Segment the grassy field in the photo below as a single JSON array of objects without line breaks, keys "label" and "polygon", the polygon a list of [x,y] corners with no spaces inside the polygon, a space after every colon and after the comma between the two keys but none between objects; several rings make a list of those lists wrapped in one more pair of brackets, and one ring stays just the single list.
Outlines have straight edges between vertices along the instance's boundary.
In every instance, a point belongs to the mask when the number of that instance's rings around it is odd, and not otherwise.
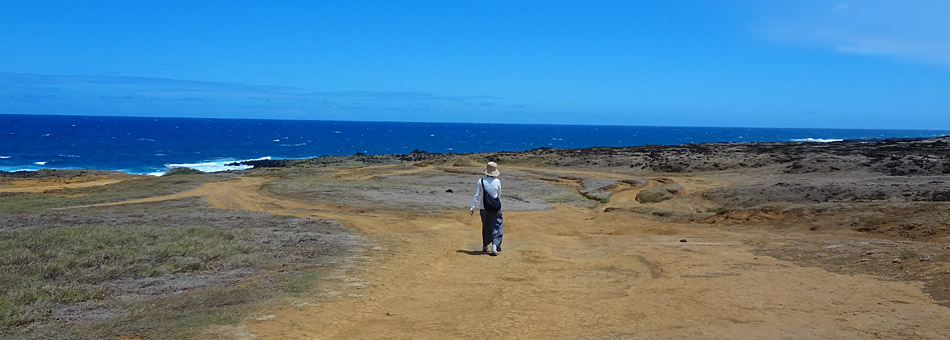
[{"label": "grassy field", "polygon": [[169,229],[140,226],[117,227],[107,226],[80,226],[37,230],[22,230],[0,233],[0,271],[7,273],[0,278],[0,325],[6,328],[22,326],[33,322],[49,314],[56,305],[103,299],[108,292],[99,284],[112,280],[162,276],[172,274],[212,270],[219,267],[253,266],[254,258],[248,255],[255,253],[254,246],[246,241],[248,232],[244,230],[234,231],[198,227]]},{"label": "grassy field", "polygon": [[268,303],[285,296],[305,294],[318,284],[327,271],[340,265],[345,255],[356,248],[356,235],[336,223],[254,212],[219,210],[207,206],[201,197],[142,204],[57,210],[53,208],[117,201],[179,192],[229,176],[187,174],[166,177],[140,179],[99,187],[67,190],[72,197],[56,197],[63,192],[36,194],[4,194],[0,205],[0,338],[31,339],[68,338],[113,338],[117,336],[139,336],[151,339],[172,339],[187,338],[206,326],[237,323]]}]

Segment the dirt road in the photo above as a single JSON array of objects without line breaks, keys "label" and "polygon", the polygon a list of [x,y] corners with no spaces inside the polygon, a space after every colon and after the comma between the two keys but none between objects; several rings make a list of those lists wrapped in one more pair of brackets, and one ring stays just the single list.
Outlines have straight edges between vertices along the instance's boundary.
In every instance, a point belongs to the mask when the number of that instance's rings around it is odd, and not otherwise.
[{"label": "dirt road", "polygon": [[[735,232],[723,227],[658,222],[618,208],[611,211],[565,206],[543,211],[505,212],[505,242],[498,258],[480,252],[479,220],[469,215],[462,201],[459,210],[433,214],[363,210],[347,207],[286,200],[263,193],[260,189],[266,178],[245,178],[209,184],[183,194],[133,201],[141,202],[201,195],[217,208],[250,210],[302,217],[337,219],[376,241],[365,250],[366,260],[342,277],[327,278],[330,283],[318,295],[289,302],[265,315],[230,328],[212,330],[208,338],[309,339],[452,339],[485,337],[507,339],[947,339],[950,334],[950,309],[937,305],[918,283],[882,281],[869,276],[837,274],[751,253],[746,241],[766,242],[782,237],[767,231]],[[615,195],[609,207],[637,206],[633,189]],[[358,176],[380,176],[386,173],[367,174],[363,168]],[[413,173],[439,170],[421,169]]]}]

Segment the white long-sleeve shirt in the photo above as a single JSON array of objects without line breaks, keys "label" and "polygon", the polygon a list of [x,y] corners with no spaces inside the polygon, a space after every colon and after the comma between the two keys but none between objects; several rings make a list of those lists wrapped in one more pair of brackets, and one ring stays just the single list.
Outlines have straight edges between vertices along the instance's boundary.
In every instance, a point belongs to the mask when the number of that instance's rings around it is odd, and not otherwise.
[{"label": "white long-sleeve shirt", "polygon": [[[475,194],[474,194],[470,210],[475,210],[476,208],[483,209],[483,202],[480,198],[483,192],[488,194],[494,198],[498,198],[500,193],[501,184],[500,180],[496,177],[485,176],[480,178],[477,184]],[[483,180],[486,185],[485,185],[484,189],[482,184]]]}]

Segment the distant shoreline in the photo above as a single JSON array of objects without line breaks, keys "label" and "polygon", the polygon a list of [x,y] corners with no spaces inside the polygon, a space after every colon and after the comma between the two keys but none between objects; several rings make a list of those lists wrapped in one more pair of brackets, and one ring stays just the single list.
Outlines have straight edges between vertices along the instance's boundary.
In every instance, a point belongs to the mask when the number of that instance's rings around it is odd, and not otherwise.
[{"label": "distant shoreline", "polygon": [[[543,147],[521,151],[501,151],[470,153],[440,153],[421,150],[397,154],[377,154],[329,155],[308,158],[260,159],[231,162],[223,165],[236,169],[208,172],[210,173],[238,171],[264,168],[352,166],[420,162],[430,161],[454,156],[471,155],[488,159],[518,160],[523,158],[545,155],[550,158],[583,158],[585,163],[560,161],[549,164],[553,166],[621,166],[646,170],[679,172],[684,169],[695,171],[721,170],[747,167],[758,163],[746,163],[738,160],[749,158],[757,154],[780,153],[801,155],[814,154],[874,154],[900,145],[906,152],[927,145],[945,146],[950,140],[950,136],[927,138],[891,138],[868,140],[774,142],[740,142],[694,143],[675,145],[648,145],[617,147],[595,147],[563,149]],[[25,178],[70,176],[66,173],[104,173],[113,172],[135,175],[139,174],[103,169],[43,169],[7,172],[0,170],[0,178]],[[695,162],[689,158],[705,157],[705,164]],[[194,169],[187,167],[176,167],[168,170],[181,169]],[[640,157],[638,162],[630,161],[631,157]],[[920,150],[930,152],[934,150]],[[708,161],[712,156],[714,160]]]},{"label": "distant shoreline", "polygon": [[257,120],[146,118],[82,116],[46,116],[0,115],[0,170],[7,171],[51,169],[104,169],[136,174],[160,175],[172,168],[185,167],[207,172],[244,169],[239,166],[225,166],[249,160],[314,158],[323,155],[339,156],[356,155],[393,155],[410,153],[415,149],[442,154],[461,154],[531,150],[539,148],[574,149],[593,147],[633,147],[643,145],[673,145],[727,142],[823,142],[843,140],[877,140],[883,138],[925,138],[950,134],[950,130],[903,130],[691,127],[527,125],[468,123],[409,123]]}]

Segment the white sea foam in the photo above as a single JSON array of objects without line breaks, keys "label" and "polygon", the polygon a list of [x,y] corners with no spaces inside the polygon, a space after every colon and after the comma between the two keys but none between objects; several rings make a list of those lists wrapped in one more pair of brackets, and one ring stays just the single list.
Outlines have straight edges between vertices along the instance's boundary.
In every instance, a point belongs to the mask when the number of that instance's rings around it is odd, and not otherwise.
[{"label": "white sea foam", "polygon": [[12,167],[0,167],[0,171],[11,172],[33,171],[39,170],[39,168],[32,168]]},{"label": "white sea foam", "polygon": [[10,156],[0,156],[0,159],[9,159],[12,157]]},{"label": "white sea foam", "polygon": [[[273,159],[269,157],[265,157],[254,159],[243,160],[231,159],[219,159],[198,163],[165,164],[166,168],[166,172],[173,168],[188,168],[198,170],[204,172],[216,172],[232,170],[244,170],[252,168],[252,166],[246,165],[225,165],[233,163],[247,161],[268,160]],[[156,172],[148,174],[159,176],[164,174],[165,172]]]},{"label": "white sea foam", "polygon": [[844,140],[842,139],[832,139],[812,138],[803,138],[799,139],[792,139],[789,141],[796,142],[805,142],[820,143],[824,143],[839,142]]},{"label": "white sea foam", "polygon": [[34,162],[33,164],[42,166],[47,164],[49,162],[44,161],[40,161],[38,162]]}]

